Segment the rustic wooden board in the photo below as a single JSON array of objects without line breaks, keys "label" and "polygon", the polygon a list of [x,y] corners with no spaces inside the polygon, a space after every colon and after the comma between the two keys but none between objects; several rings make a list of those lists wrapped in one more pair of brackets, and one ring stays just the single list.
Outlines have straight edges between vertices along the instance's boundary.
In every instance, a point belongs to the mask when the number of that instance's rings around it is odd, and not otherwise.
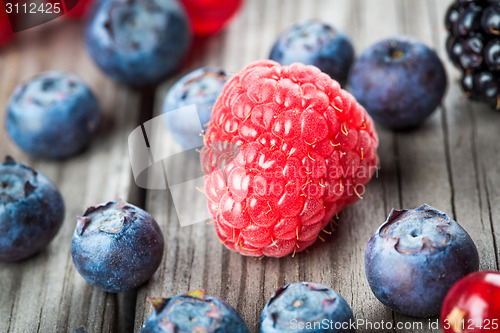
[{"label": "rustic wooden board", "polygon": [[[449,81],[448,97],[445,101],[443,118],[446,123],[444,130],[447,139],[449,164],[449,175],[453,190],[451,199],[457,220],[466,228],[474,240],[480,253],[481,269],[499,270],[500,212],[497,205],[500,199],[500,194],[497,187],[500,183],[500,144],[498,140],[500,120],[500,114],[493,112],[487,107],[479,103],[470,102],[461,93],[458,82],[460,78],[459,72],[448,61],[446,62]],[[435,39],[438,44],[437,48],[443,58],[446,54],[444,49],[446,33],[439,33]],[[436,2],[436,11],[441,14],[447,9],[442,2]]]},{"label": "rustic wooden board", "polygon": [[[118,330],[118,307],[123,297],[103,292],[85,282],[74,268],[70,253],[71,238],[75,225],[75,217],[82,214],[86,206],[118,198],[136,200],[137,188],[132,183],[128,157],[127,136],[139,120],[139,101],[137,93],[117,86],[99,72],[85,53],[81,38],[81,25],[75,22],[58,20],[39,28],[20,33],[15,44],[0,53],[0,156],[7,154],[13,155],[19,160],[31,165],[52,179],[59,187],[65,200],[66,216],[62,229],[46,250],[38,255],[18,263],[0,264],[0,332],[71,332],[83,325],[90,332],[109,332]],[[49,69],[73,71],[89,84],[98,97],[102,108],[103,118],[99,132],[90,149],[80,156],[62,162],[35,160],[25,155],[8,139],[4,126],[6,104],[11,93],[18,82]]]},{"label": "rustic wooden board", "polygon": [[[500,143],[497,138],[500,124],[500,114],[462,98],[457,81],[459,75],[447,59],[444,48],[446,36],[442,23],[448,0],[247,0],[242,12],[225,32],[208,39],[197,39],[185,67],[156,91],[141,94],[116,85],[98,71],[85,53],[80,37],[79,23],[56,21],[42,27],[21,33],[13,46],[0,51],[0,157],[9,154],[32,165],[57,183],[65,199],[67,211],[63,228],[47,250],[20,263],[0,264],[0,332],[71,332],[82,325],[91,332],[129,332],[128,322],[135,319],[134,331],[138,332],[151,310],[147,297],[176,295],[193,289],[204,288],[208,294],[224,299],[240,311],[252,332],[258,332],[260,311],[278,286],[299,281],[313,281],[327,285],[340,292],[350,305],[356,318],[374,322],[421,323],[423,329],[370,330],[360,328],[359,332],[440,332],[428,327],[428,319],[418,320],[393,313],[382,305],[371,293],[364,273],[364,251],[371,234],[385,219],[391,208],[412,208],[426,202],[454,217],[470,234],[479,249],[482,269],[499,269],[500,242]],[[224,248],[217,239],[212,226],[204,223],[181,227],[169,191],[156,190],[142,191],[132,182],[126,137],[139,123],[149,119],[150,105],[154,101],[154,115],[160,115],[165,94],[174,81],[192,69],[206,65],[220,66],[232,72],[238,71],[251,61],[266,58],[277,35],[292,23],[309,18],[323,19],[350,34],[358,55],[367,47],[380,39],[398,34],[412,34],[435,48],[446,65],[449,81],[447,95],[442,107],[419,130],[395,133],[379,127],[381,168],[378,177],[369,183],[365,199],[346,209],[340,214],[335,234],[323,234],[324,242],[319,241],[304,253],[280,259],[266,258],[260,260],[241,256]],[[69,252],[75,218],[86,206],[121,197],[140,204],[145,199],[146,209],[156,218],[165,234],[166,248],[162,265],[147,285],[134,292],[119,296],[102,292],[88,285],[75,270]],[[4,129],[5,108],[10,94],[18,82],[47,69],[71,70],[81,76],[99,96],[105,117],[99,133],[91,148],[82,155],[62,162],[35,160],[25,155],[10,142]],[[184,180],[198,177],[198,158],[193,154],[182,154],[164,166],[183,173]],[[175,142],[162,130],[155,139],[165,143],[167,149],[175,149]],[[201,209],[205,203],[201,196],[186,198],[194,211]],[[127,305],[137,299],[135,308]]]},{"label": "rustic wooden board", "polygon": [[[369,289],[364,273],[364,251],[369,237],[385,219],[391,208],[413,208],[423,203],[427,203],[450,214],[469,232],[479,248],[482,269],[498,269],[498,229],[500,208],[496,208],[500,193],[496,186],[500,180],[498,161],[500,145],[495,139],[500,121],[500,115],[480,105],[474,105],[460,97],[460,91],[455,80],[458,74],[450,65],[443,48],[446,36],[442,22],[447,5],[446,1],[432,0],[394,0],[276,1],[255,0],[247,2],[245,9],[225,33],[214,38],[200,51],[201,59],[195,59],[178,77],[193,68],[203,65],[219,65],[231,71],[237,71],[251,61],[267,57],[276,35],[293,22],[310,18],[320,18],[344,30],[352,37],[357,54],[378,40],[398,34],[414,35],[437,50],[446,65],[450,82],[445,102],[424,126],[415,131],[395,133],[379,127],[381,168],[378,178],[369,183],[365,199],[342,211],[336,232],[323,243],[319,241],[306,252],[282,259],[267,258],[260,260],[244,257],[226,250],[218,241],[210,225],[200,224],[181,228],[168,193],[150,191],[147,195],[146,207],[157,219],[166,234],[167,247],[163,264],[153,279],[138,293],[135,329],[137,333],[151,309],[145,297],[174,295],[202,287],[210,294],[224,299],[240,311],[252,332],[258,332],[260,314],[265,302],[279,285],[300,281],[314,281],[328,285],[340,292],[351,306],[356,318],[374,322],[413,323],[414,327],[384,331],[405,332],[439,332],[429,327],[429,319],[418,320],[393,313],[378,302]],[[155,114],[160,114],[163,97],[175,78],[159,89]],[[179,160],[179,165],[190,165],[187,169],[195,169],[196,159],[190,156]],[[198,200],[192,203],[194,211],[204,201]],[[359,328],[361,332],[383,331]],[[169,139],[165,139],[165,144],[171,144]]]}]

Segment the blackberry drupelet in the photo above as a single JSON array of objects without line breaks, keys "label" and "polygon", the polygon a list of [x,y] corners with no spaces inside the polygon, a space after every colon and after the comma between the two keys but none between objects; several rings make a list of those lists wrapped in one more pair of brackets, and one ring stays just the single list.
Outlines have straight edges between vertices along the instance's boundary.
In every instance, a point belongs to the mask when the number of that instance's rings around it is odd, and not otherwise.
[{"label": "blackberry drupelet", "polygon": [[449,34],[446,44],[446,49],[451,61],[462,73],[461,85],[464,92],[470,99],[484,102],[496,109],[500,109],[500,0],[455,0],[448,9],[445,19],[445,24]]}]

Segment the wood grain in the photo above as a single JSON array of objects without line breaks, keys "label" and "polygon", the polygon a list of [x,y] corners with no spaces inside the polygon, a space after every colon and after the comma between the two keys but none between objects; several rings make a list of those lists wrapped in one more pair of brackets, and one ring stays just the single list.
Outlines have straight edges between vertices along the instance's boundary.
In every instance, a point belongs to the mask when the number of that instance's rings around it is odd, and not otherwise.
[{"label": "wood grain", "polygon": [[[259,332],[260,311],[278,286],[299,281],[312,281],[324,284],[338,291],[351,306],[356,319],[413,325],[420,323],[423,328],[379,329],[359,328],[358,332],[440,332],[428,327],[429,319],[418,320],[393,313],[379,302],[370,291],[364,272],[364,251],[370,237],[392,208],[413,208],[425,202],[449,214],[467,230],[479,249],[482,269],[498,269],[500,252],[500,141],[498,137],[500,114],[463,98],[458,84],[459,73],[448,60],[444,48],[446,33],[442,23],[449,1],[434,0],[247,0],[241,13],[224,32],[207,39],[197,38],[183,68],[154,92],[135,92],[115,84],[101,74],[86,55],[81,39],[81,24],[58,20],[39,28],[20,33],[14,45],[0,52],[0,156],[9,154],[35,167],[57,183],[65,199],[67,211],[63,228],[47,250],[20,263],[0,264],[0,332],[72,332],[82,325],[90,332],[129,332],[128,321],[135,320],[133,331],[138,332],[151,310],[147,297],[160,296],[168,297],[203,287],[207,293],[227,301],[241,313],[252,332]],[[319,241],[306,251],[293,257],[256,259],[245,257],[224,248],[217,239],[212,225],[204,223],[181,227],[169,191],[152,190],[142,191],[133,183],[127,149],[127,136],[136,126],[150,118],[154,103],[154,115],[160,115],[165,94],[173,82],[191,70],[206,65],[219,66],[235,73],[251,61],[266,58],[277,35],[292,23],[310,18],[322,19],[342,29],[351,37],[358,55],[367,47],[384,38],[398,34],[412,34],[437,50],[446,67],[449,83],[444,103],[420,129],[407,132],[393,132],[377,126],[380,139],[379,153],[381,165],[377,178],[369,182],[365,199],[341,211],[333,235],[321,234],[325,241]],[[132,293],[117,296],[99,291],[86,283],[75,270],[69,252],[75,218],[86,206],[121,197],[140,204],[145,200],[145,207],[158,221],[164,233],[166,247],[162,264],[149,283]],[[77,157],[59,162],[31,159],[16,148],[3,129],[7,101],[16,84],[45,69],[70,70],[81,76],[97,94],[102,106],[104,118],[99,132],[89,150]],[[164,162],[163,167],[186,180],[199,176],[198,157],[194,154],[183,154]],[[175,142],[164,130],[154,133],[156,142],[164,143],[166,149],[175,149]],[[201,196],[185,198],[195,212],[206,204]]]},{"label": "wood grain", "polygon": [[[38,255],[18,263],[0,264],[0,332],[71,332],[82,325],[90,332],[110,332],[118,330],[117,324],[119,297],[101,291],[85,282],[75,270],[70,253],[70,246],[76,215],[81,215],[87,206],[119,198],[129,199],[134,197],[137,188],[132,185],[128,156],[127,137],[138,121],[140,111],[137,93],[116,85],[102,75],[94,66],[85,52],[81,37],[81,25],[75,22],[58,20],[49,24],[18,34],[17,41],[1,53],[0,120],[0,155],[9,154],[39,170],[54,181],[59,187],[65,200],[66,214],[64,223],[59,233],[46,250]],[[81,77],[97,95],[102,109],[102,120],[99,132],[89,149],[83,154],[65,161],[35,160],[23,154],[8,138],[4,127],[5,111],[8,97],[19,82],[48,69],[72,71]]]},{"label": "wood grain", "polygon": [[[430,327],[428,319],[418,320],[393,313],[378,302],[369,289],[364,272],[364,251],[369,237],[385,219],[391,208],[413,208],[425,202],[450,214],[469,232],[478,246],[483,268],[497,268],[498,247],[492,230],[499,218],[490,208],[499,193],[494,185],[499,179],[498,171],[488,165],[498,160],[498,144],[492,139],[498,115],[480,106],[472,105],[461,98],[456,82],[451,79],[445,102],[422,127],[415,131],[395,133],[379,127],[381,169],[378,177],[369,184],[366,199],[342,211],[336,232],[323,243],[319,241],[307,251],[296,256],[279,259],[267,258],[260,260],[240,256],[225,249],[219,244],[210,225],[200,224],[181,228],[167,193],[149,192],[147,198],[147,208],[158,220],[166,233],[167,243],[166,257],[160,270],[147,286],[139,291],[137,300],[136,333],[151,310],[145,299],[150,296],[170,296],[203,287],[210,294],[224,299],[240,311],[252,332],[258,332],[260,312],[265,302],[279,285],[300,281],[313,281],[325,284],[339,291],[352,307],[356,318],[374,322],[391,321],[395,328],[390,330],[373,330],[361,327],[359,331],[438,332]],[[445,63],[449,64],[443,49],[445,33],[441,23],[447,5],[443,1],[395,0],[357,1],[249,1],[242,14],[225,33],[211,41],[219,47],[204,51],[202,59],[194,62],[185,71],[205,64],[215,64],[231,70],[238,70],[251,61],[266,57],[276,35],[292,23],[309,18],[323,19],[345,30],[352,38],[358,53],[376,41],[398,34],[411,34],[437,50]],[[197,163],[192,157],[179,161],[179,166]],[[486,114],[484,123],[478,131],[478,120]],[[163,96],[171,83],[166,83],[160,91]],[[483,145],[491,150],[489,154],[481,154]],[[162,98],[158,98],[157,115],[161,110]],[[416,326],[396,328],[397,323]],[[448,73],[455,73],[448,64]],[[484,132],[483,126],[489,128],[491,132]],[[195,209],[200,202],[192,202]]]}]

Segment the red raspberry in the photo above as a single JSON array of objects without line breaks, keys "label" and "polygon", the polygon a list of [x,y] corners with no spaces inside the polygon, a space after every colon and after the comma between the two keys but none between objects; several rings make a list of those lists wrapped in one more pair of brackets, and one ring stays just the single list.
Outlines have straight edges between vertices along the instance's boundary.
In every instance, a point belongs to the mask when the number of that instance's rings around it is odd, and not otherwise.
[{"label": "red raspberry", "polygon": [[215,104],[206,135],[201,157],[205,173],[205,187],[210,211],[213,217],[217,234],[226,247],[246,255],[279,257],[303,250],[314,242],[320,232],[329,222],[332,217],[344,207],[355,202],[364,192],[364,186],[376,170],[378,137],[371,119],[362,106],[357,103],[352,95],[341,89],[338,83],[315,67],[298,64],[283,67],[273,61],[261,61],[251,64],[229,80]]}]

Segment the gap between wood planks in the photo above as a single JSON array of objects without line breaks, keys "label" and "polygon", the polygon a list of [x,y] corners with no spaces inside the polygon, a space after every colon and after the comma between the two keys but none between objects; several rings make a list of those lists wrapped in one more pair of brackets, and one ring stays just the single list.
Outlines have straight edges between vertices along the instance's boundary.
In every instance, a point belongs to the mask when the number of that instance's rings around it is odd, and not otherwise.
[{"label": "gap between wood planks", "polygon": [[[134,331],[134,327],[136,311],[136,307],[138,288],[126,293],[119,293],[117,296],[117,326],[117,332],[121,332],[126,333]],[[142,126],[143,123],[149,120],[153,117],[157,86],[148,86],[139,90],[140,98],[138,111],[139,113],[138,122],[137,126]],[[139,187],[134,191],[130,191],[131,197],[127,199],[133,202],[139,207],[146,209],[146,200],[147,190]],[[136,186],[134,181],[132,180],[132,186]]]}]

